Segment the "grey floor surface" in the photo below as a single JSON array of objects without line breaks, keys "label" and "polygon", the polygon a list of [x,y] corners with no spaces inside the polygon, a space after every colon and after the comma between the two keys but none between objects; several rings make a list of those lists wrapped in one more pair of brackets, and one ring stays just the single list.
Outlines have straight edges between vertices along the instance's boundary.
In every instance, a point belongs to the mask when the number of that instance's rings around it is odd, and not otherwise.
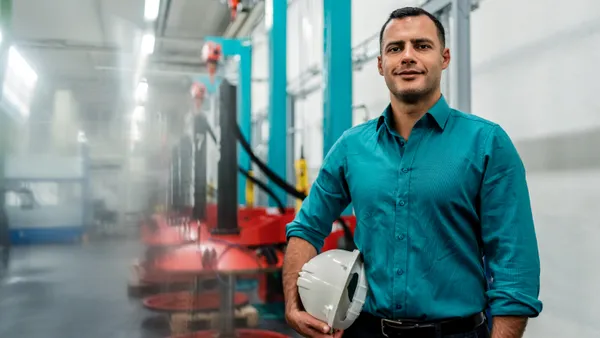
[{"label": "grey floor surface", "polygon": [[[117,240],[81,245],[43,246],[16,247],[12,250],[10,270],[0,281],[0,337],[43,338],[155,338],[168,336],[168,332],[153,325],[157,315],[143,308],[139,300],[129,298],[127,294],[127,283],[132,261],[143,253],[141,246],[134,241]],[[262,322],[261,327],[291,334],[282,322]]]}]

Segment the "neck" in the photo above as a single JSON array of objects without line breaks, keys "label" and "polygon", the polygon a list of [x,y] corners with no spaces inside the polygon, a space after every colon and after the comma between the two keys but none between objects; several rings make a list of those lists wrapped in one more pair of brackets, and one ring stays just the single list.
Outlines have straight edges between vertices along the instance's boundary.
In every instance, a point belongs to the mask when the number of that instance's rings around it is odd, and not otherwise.
[{"label": "neck", "polygon": [[432,93],[423,97],[417,101],[413,102],[406,102],[392,94],[390,96],[395,128],[398,133],[407,140],[413,127],[420,118],[440,99],[441,93],[438,89]]}]

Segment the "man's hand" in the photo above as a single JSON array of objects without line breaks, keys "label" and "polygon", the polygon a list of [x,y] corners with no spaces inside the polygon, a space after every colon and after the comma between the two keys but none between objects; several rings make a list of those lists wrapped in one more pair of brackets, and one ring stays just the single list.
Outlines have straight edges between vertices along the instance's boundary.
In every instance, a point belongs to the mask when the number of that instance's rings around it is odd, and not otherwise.
[{"label": "man's hand", "polygon": [[527,317],[521,317],[496,316],[498,317],[493,317],[492,338],[522,338],[527,324]]},{"label": "man's hand", "polygon": [[286,321],[294,330],[303,336],[313,338],[322,338],[329,337],[338,338],[342,336],[343,331],[337,331],[331,334],[331,328],[325,323],[315,318],[305,311],[298,310],[294,310],[286,314]]},{"label": "man's hand", "polygon": [[317,255],[316,249],[309,242],[293,236],[288,243],[284,259],[283,272],[283,280],[286,308],[285,313],[287,323],[296,331],[305,337],[316,338],[330,337],[337,338],[341,338],[343,331],[337,331],[331,334],[331,328],[325,323],[317,319],[305,311],[299,299],[298,289],[296,283],[298,278],[298,274],[304,264]]}]

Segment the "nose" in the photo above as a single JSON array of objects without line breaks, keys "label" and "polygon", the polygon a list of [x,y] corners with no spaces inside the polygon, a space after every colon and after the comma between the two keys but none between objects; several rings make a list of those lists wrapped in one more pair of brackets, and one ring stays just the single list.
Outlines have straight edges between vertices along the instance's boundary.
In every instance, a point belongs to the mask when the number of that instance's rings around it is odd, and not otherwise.
[{"label": "nose", "polygon": [[401,61],[401,62],[403,65],[410,64],[416,64],[416,61],[414,57],[415,52],[412,46],[406,46],[402,54]]}]

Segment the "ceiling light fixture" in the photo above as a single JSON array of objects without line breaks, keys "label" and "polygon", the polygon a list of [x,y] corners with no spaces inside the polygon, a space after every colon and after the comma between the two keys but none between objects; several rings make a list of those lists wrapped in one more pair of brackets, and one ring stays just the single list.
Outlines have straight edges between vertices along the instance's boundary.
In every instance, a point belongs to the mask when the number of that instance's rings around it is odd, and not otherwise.
[{"label": "ceiling light fixture", "polygon": [[138,84],[136,88],[135,94],[135,98],[137,102],[143,103],[146,102],[148,95],[148,84],[146,80],[147,79],[142,79]]},{"label": "ceiling light fixture", "polygon": [[155,37],[153,33],[145,33],[142,38],[141,47],[141,53],[145,55],[153,54],[154,50],[155,42]]},{"label": "ceiling light fixture", "polygon": [[160,0],[145,0],[145,2],[144,17],[146,21],[155,21],[158,17],[160,5]]}]

